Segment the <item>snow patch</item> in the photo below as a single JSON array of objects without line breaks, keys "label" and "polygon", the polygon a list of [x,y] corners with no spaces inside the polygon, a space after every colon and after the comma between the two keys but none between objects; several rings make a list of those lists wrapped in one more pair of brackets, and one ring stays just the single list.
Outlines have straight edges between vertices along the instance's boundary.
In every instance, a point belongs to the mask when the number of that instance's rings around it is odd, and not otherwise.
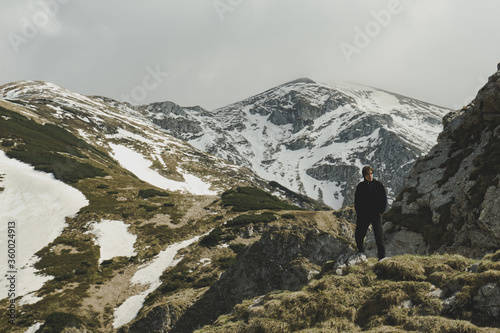
[{"label": "snow patch", "polygon": [[39,322],[37,323],[36,323],[28,328],[25,332],[26,333],[33,333],[37,332],[39,328],[44,324],[40,322]]},{"label": "snow patch", "polygon": [[137,238],[137,236],[128,232],[128,226],[123,221],[109,220],[103,220],[99,223],[95,222],[90,225],[90,231],[87,233],[93,233],[96,237],[96,243],[100,248],[100,254],[99,265],[105,260],[108,260],[118,256],[130,257],[135,255],[134,245]]},{"label": "snow patch", "polygon": [[[38,275],[32,266],[38,259],[35,254],[59,236],[66,225],[65,218],[73,216],[83,207],[88,205],[88,201],[81,192],[54,178],[51,174],[35,171],[33,167],[17,160],[8,158],[3,151],[0,151],[0,174],[4,175],[1,186],[5,189],[0,194],[0,249],[7,249],[7,230],[8,222],[16,222],[16,266],[18,273],[18,291],[17,296],[23,296],[39,289],[51,277]],[[0,261],[0,286],[6,285],[7,261],[7,256],[2,255]],[[7,297],[7,288],[2,288],[0,299]]]},{"label": "snow patch", "polygon": [[174,181],[163,176],[151,169],[152,162],[148,160],[141,154],[125,146],[114,144],[109,144],[113,151],[112,156],[125,168],[136,175],[139,178],[153,185],[166,190],[186,192],[198,195],[215,195],[217,192],[210,190],[210,184],[205,183],[203,180],[193,175],[185,173],[178,169],[185,179],[185,182]]},{"label": "snow patch", "polygon": [[176,265],[183,259],[181,258],[175,259],[178,251],[188,246],[198,240],[201,236],[197,236],[193,238],[179,243],[171,245],[161,252],[149,263],[145,265],[134,274],[130,281],[132,285],[138,284],[148,286],[148,289],[137,295],[135,295],[129,298],[121,305],[117,308],[115,308],[113,326],[116,329],[128,323],[135,318],[142,307],[145,299],[149,294],[157,289],[162,284],[160,277],[165,269]]},{"label": "snow patch", "polygon": [[375,105],[377,105],[382,114],[383,113],[390,114],[392,109],[400,108],[402,106],[398,99],[394,95],[381,91],[374,91],[370,93],[371,100],[372,98],[373,100]]},{"label": "snow patch", "polygon": [[199,262],[202,266],[203,267],[211,263],[211,259],[209,258],[203,258],[199,260]]}]

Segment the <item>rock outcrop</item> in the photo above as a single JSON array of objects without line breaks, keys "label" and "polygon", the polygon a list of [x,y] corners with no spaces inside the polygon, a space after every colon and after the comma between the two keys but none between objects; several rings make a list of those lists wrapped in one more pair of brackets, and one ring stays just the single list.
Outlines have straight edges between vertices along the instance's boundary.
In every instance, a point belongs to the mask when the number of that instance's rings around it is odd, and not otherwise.
[{"label": "rock outcrop", "polygon": [[443,118],[444,129],[438,139],[438,143],[427,156],[418,160],[405,179],[404,188],[384,218],[391,223],[385,224],[387,244],[393,244],[397,240],[400,244],[387,252],[391,254],[408,253],[426,254],[431,253],[456,253],[475,258],[480,258],[486,253],[496,251],[500,245],[500,70],[490,77],[486,85],[478,92],[477,96],[467,107],[450,113]]},{"label": "rock outcrop", "polygon": [[[272,228],[263,234],[260,240],[250,246],[238,256],[236,263],[225,272],[220,278],[176,323],[171,332],[191,332],[197,328],[214,321],[219,315],[229,312],[237,304],[244,300],[268,293],[277,290],[297,290],[306,283],[321,270],[321,266],[330,260],[335,260],[342,254],[353,252],[348,243],[343,237],[337,237],[314,228],[288,227],[284,226],[279,228]],[[155,320],[148,319],[136,324],[144,330],[160,331],[156,325],[169,324],[162,329],[169,331],[171,321],[154,316]],[[165,316],[167,312],[157,309],[156,314],[161,316],[162,312]],[[155,327],[146,327],[148,322],[155,325]]]}]

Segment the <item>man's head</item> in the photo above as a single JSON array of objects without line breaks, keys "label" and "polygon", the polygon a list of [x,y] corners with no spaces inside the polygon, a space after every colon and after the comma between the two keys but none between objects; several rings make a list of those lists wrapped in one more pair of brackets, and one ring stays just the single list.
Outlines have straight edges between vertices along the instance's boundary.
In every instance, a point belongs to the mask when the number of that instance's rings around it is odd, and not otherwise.
[{"label": "man's head", "polygon": [[373,181],[373,176],[374,170],[373,168],[369,166],[364,166],[362,170],[363,177],[366,179],[364,180],[371,181],[369,182]]}]

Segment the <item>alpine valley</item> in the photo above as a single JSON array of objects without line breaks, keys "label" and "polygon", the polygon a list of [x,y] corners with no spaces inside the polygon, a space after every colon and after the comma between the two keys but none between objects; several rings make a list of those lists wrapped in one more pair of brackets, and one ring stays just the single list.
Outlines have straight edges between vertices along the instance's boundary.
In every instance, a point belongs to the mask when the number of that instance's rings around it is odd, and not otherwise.
[{"label": "alpine valley", "polygon": [[[321,84],[305,78],[289,82],[237,103],[211,111],[197,107],[182,107],[170,101],[137,106],[100,96],[84,96],[47,82],[35,81],[15,82],[0,86],[0,248],[4,249],[0,267],[0,331],[11,332],[402,332],[415,331],[458,332],[500,332],[499,176],[498,159],[500,75],[497,71],[469,106],[453,111],[379,89],[352,84]],[[367,238],[367,255],[355,253],[353,192],[364,164],[371,164],[394,202],[384,225],[390,258],[378,262],[373,255],[373,236]]]}]

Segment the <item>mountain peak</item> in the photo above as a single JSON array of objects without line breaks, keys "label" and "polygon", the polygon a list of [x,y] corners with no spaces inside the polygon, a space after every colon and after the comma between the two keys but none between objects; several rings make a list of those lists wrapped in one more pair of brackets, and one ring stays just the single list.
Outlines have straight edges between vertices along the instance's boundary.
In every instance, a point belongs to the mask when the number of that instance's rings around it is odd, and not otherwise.
[{"label": "mountain peak", "polygon": [[299,78],[233,104],[206,113],[196,112],[182,108],[174,112],[168,108],[149,108],[151,119],[177,137],[184,139],[197,148],[251,169],[270,181],[276,181],[293,190],[322,201],[334,208],[351,204],[353,199],[353,189],[360,178],[360,171],[365,164],[373,165],[387,185],[393,198],[402,184],[405,172],[409,170],[416,159],[431,148],[442,129],[442,117],[450,110],[375,88],[347,84],[329,85],[321,84],[307,78]]},{"label": "mountain peak", "polygon": [[307,78],[303,77],[305,78],[299,78],[295,80],[290,81],[282,85],[296,84],[298,83],[311,84],[315,84],[316,82],[311,79]]}]

